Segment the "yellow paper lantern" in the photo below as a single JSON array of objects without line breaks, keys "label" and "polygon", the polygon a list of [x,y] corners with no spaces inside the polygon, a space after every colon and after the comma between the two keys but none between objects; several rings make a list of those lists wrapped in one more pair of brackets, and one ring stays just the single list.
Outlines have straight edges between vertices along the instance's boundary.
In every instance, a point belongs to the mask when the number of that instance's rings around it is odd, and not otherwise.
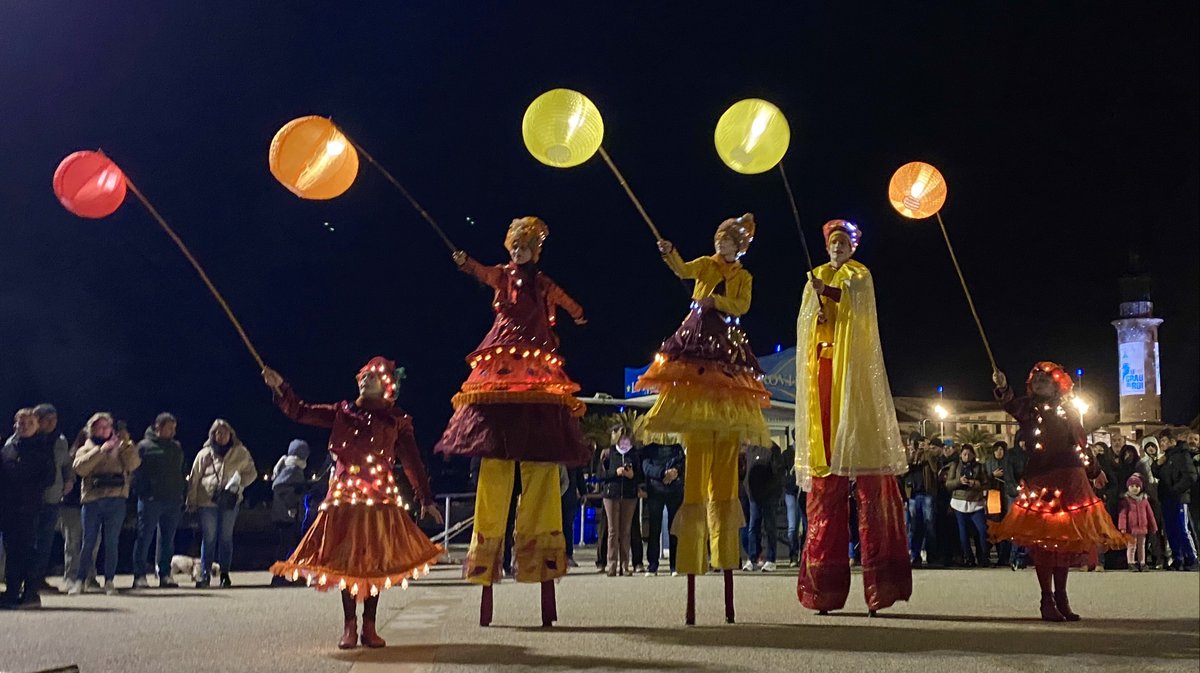
[{"label": "yellow paper lantern", "polygon": [[947,197],[947,186],[943,176],[934,166],[921,162],[911,162],[900,167],[891,178],[888,189],[889,200],[894,208],[903,216],[914,219],[923,219],[935,215],[943,206]]},{"label": "yellow paper lantern", "polygon": [[306,199],[321,200],[331,199],[341,195],[352,185],[358,172],[359,162],[357,152],[346,136],[328,119],[320,116],[307,116],[293,120],[282,127],[273,138],[269,152],[270,171],[275,178],[296,195]]},{"label": "yellow paper lantern", "polygon": [[786,118],[776,105],[761,99],[746,99],[736,103],[726,110],[717,122],[714,139],[717,152],[723,162],[737,173],[756,174],[770,170],[780,162],[787,150],[790,142],[790,129]]},{"label": "yellow paper lantern", "polygon": [[527,149],[539,162],[553,167],[566,168],[582,164],[595,154],[603,140],[603,120],[597,107],[584,94],[568,89],[554,89],[539,96],[528,106],[522,121],[522,134]]}]

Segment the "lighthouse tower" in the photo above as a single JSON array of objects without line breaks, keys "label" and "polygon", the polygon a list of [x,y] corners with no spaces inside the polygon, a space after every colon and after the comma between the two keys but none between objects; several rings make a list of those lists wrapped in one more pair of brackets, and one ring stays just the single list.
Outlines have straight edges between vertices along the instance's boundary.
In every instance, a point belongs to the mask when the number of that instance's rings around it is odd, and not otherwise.
[{"label": "lighthouse tower", "polygon": [[1149,296],[1150,282],[1146,275],[1138,275],[1121,278],[1121,290],[1120,319],[1111,322],[1117,331],[1119,391],[1119,422],[1125,423],[1161,422],[1161,385],[1158,328],[1164,320],[1153,316],[1153,305]]}]

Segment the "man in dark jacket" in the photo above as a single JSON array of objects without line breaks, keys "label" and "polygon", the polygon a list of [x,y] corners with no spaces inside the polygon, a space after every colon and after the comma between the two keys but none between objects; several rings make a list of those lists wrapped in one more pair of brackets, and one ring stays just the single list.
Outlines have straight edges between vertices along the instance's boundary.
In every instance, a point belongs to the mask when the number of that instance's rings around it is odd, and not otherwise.
[{"label": "man in dark jacket", "polygon": [[1177,570],[1195,570],[1197,566],[1197,550],[1189,522],[1190,489],[1197,479],[1197,471],[1187,447],[1176,443],[1170,430],[1163,430],[1159,435],[1160,458],[1155,470],[1159,482],[1158,489],[1164,521],[1164,527],[1173,555],[1173,567]]},{"label": "man in dark jacket", "polygon": [[[567,488],[561,495],[563,529],[566,545],[567,562],[569,567],[579,567],[573,556],[575,540],[582,532],[583,521],[580,517],[580,503],[582,498],[586,493],[586,483],[582,466],[565,468],[567,479]],[[577,532],[575,525],[577,519],[580,527]]]},{"label": "man in dark jacket", "polygon": [[[664,509],[666,509],[668,532],[682,503],[684,476],[684,452],[679,444],[666,445],[653,443],[642,448],[642,463],[647,495],[643,504],[648,519],[647,576],[657,576],[661,554],[661,541]],[[669,534],[669,563],[671,574],[676,575],[677,537],[673,534]]]},{"label": "man in dark jacket", "polygon": [[0,598],[0,608],[40,607],[40,598],[37,593],[41,578],[35,576],[34,538],[38,514],[45,489],[54,482],[53,434],[38,433],[39,423],[33,409],[21,409],[16,413],[13,441],[0,448],[0,530],[6,555],[6,590]]},{"label": "man in dark jacket", "polygon": [[[777,548],[777,515],[779,502],[782,497],[782,476],[786,469],[783,463],[781,448],[773,442],[770,447],[749,446],[746,452],[746,488],[749,498],[750,520],[747,540],[749,559],[744,570],[754,570],[753,562],[761,556],[763,560],[757,569],[769,572],[776,570]],[[766,548],[761,546],[765,527]]]},{"label": "man in dark jacket", "polygon": [[171,576],[170,562],[173,555],[176,531],[181,518],[185,488],[183,449],[176,439],[177,421],[173,415],[165,412],[157,416],[154,425],[146,430],[144,438],[137,447],[142,462],[134,475],[134,488],[137,495],[137,536],[133,551],[134,588],[147,588],[147,556],[157,530],[158,544],[156,568],[160,587],[173,588],[178,586]]},{"label": "man in dark jacket", "polygon": [[913,567],[918,567],[922,564],[921,549],[925,549],[927,559],[934,562],[936,555],[937,527],[935,501],[938,493],[938,452],[932,449],[924,438],[919,436],[910,440],[910,444],[907,454],[908,470],[904,476],[905,486],[909,494],[908,501],[909,523],[908,537],[911,563]]}]

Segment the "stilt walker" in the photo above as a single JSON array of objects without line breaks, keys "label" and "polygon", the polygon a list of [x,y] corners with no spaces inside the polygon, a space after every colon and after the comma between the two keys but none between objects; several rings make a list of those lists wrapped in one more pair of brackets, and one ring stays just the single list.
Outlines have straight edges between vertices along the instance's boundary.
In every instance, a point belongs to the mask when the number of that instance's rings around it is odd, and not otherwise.
[{"label": "stilt walker", "polygon": [[881,349],[872,276],[864,265],[851,259],[862,235],[857,225],[842,219],[825,223],[823,232],[831,262],[814,269],[804,293],[797,328],[796,468],[801,487],[808,491],[807,510],[809,526],[797,585],[801,604],[822,614],[844,607],[850,588],[849,539],[849,491],[853,480],[858,506],[858,529],[862,552],[863,580],[869,615],[910,597],[912,588],[911,566],[906,543],[905,507],[894,476],[907,470],[904,445],[900,434]]},{"label": "stilt walker", "polygon": [[520,475],[521,491],[516,509],[513,575],[518,582],[541,583],[542,625],[548,627],[557,619],[553,582],[568,572],[559,485],[559,464],[575,466],[587,463],[592,455],[578,423],[586,408],[572,395],[580,389],[565,373],[554,328],[557,309],[564,308],[579,325],[587,324],[581,307],[536,267],[549,229],[536,216],[513,220],[504,242],[512,260],[505,265],[483,266],[459,250],[452,255],[459,268],[493,289],[494,324],[477,349],[466,358],[472,372],[452,401],[455,411],[435,451],[445,455],[480,457],[473,536],[463,572],[468,581],[482,586],[480,624],[487,627],[492,621],[492,585],[501,580],[505,530],[514,481]]},{"label": "stilt walker", "polygon": [[293,581],[302,578],[319,591],[340,590],[345,621],[339,649],[355,648],[360,639],[357,631],[356,604],[363,603],[362,645],[378,649],[386,644],[376,631],[376,614],[380,593],[397,584],[405,587],[409,578],[425,574],[444,550],[427,538],[404,509],[392,472],[398,458],[422,512],[441,524],[442,518],[431,498],[428,479],[414,436],[411,417],[394,405],[398,383],[393,362],[378,356],[367,363],[357,375],[359,395],[355,402],[343,401],[336,404],[310,404],[300,400],[278,373],[265,367],[262,374],[281,410],[290,418],[303,424],[332,429],[328,450],[335,458],[335,473],[314,522],[291,556],[270,566],[271,573]]},{"label": "stilt walker", "polygon": [[1026,463],[1017,497],[1003,521],[989,524],[989,537],[995,541],[1012,540],[1014,544],[1030,548],[1041,592],[1040,605],[1041,619],[1052,622],[1078,621],[1081,617],[1070,609],[1066,587],[1069,568],[1081,564],[1089,551],[1102,547],[1118,550],[1127,546],[1129,538],[1117,530],[1103,503],[1092,489],[1091,480],[1101,473],[1099,464],[1088,455],[1086,437],[1080,412],[1071,404],[1073,382],[1062,366],[1052,362],[1039,362],[1032,369],[1026,382],[1027,396],[1015,397],[1004,374],[998,371],[993,375],[997,397],[1004,409],[1019,422],[1019,440],[1025,448]]},{"label": "stilt walker", "polygon": [[687,575],[686,624],[695,624],[695,575],[706,573],[710,566],[723,571],[726,621],[734,623],[733,571],[740,563],[739,530],[745,523],[738,497],[738,455],[741,442],[769,445],[770,437],[761,409],[769,404],[769,396],[761,380],[763,373],[740,326],[740,319],[751,307],[752,276],[739,261],[748,249],[756,230],[752,213],[722,221],[714,237],[715,254],[685,262],[671,242],[660,239],[658,246],[665,263],[679,278],[695,280],[690,309],[679,329],[664,342],[649,369],[637,382],[634,389],[656,391],[660,397],[645,418],[644,434],[679,434],[685,449],[684,498],[672,528],[678,539],[677,570]]}]

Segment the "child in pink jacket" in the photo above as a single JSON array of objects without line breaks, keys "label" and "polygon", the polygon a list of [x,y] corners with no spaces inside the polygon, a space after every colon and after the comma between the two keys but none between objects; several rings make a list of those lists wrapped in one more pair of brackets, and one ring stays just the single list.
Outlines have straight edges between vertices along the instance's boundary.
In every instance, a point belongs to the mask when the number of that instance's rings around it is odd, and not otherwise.
[{"label": "child in pink jacket", "polygon": [[1127,491],[1120,503],[1118,529],[1134,538],[1127,547],[1127,559],[1130,570],[1143,571],[1145,567],[1145,542],[1148,535],[1156,533],[1157,527],[1149,501],[1143,491],[1143,483],[1140,475],[1134,474],[1126,482]]}]

